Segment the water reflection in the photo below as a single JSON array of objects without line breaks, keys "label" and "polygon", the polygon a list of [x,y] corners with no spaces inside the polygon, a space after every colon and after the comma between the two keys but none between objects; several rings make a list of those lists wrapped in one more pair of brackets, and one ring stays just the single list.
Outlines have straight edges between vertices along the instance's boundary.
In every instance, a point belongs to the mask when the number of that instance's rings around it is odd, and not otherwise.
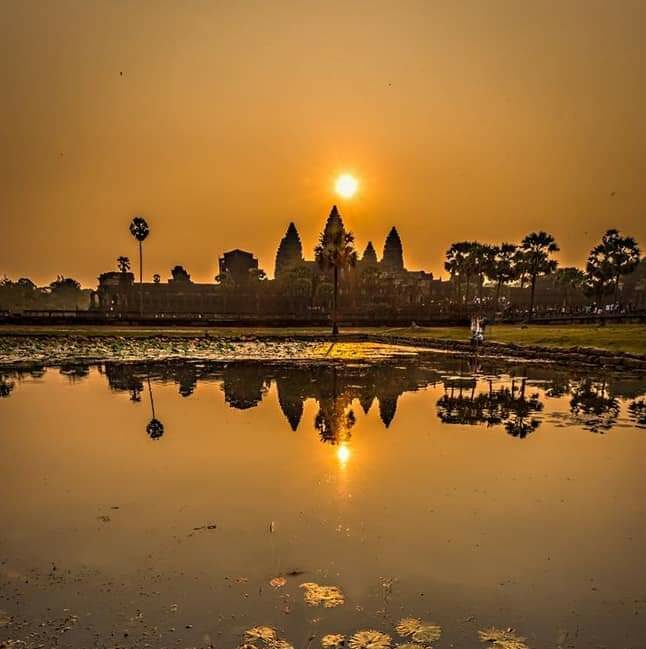
[{"label": "water reflection", "polygon": [[630,403],[627,408],[629,413],[630,418],[635,425],[640,428],[646,428],[646,400],[642,399],[638,399]]},{"label": "water reflection", "polygon": [[[155,411],[152,387],[151,384],[150,377],[147,377],[147,381],[150,403],[152,417],[151,419],[146,427],[146,431],[151,439],[156,440],[162,437],[164,433],[164,427],[161,421],[156,418]],[[180,395],[181,393],[181,386],[180,388]]]},{"label": "water reflection", "polygon": [[[338,446],[339,464],[347,463],[350,453],[349,445],[359,412],[367,415],[377,400],[379,420],[388,429],[396,417],[400,397],[407,392],[442,385],[443,393],[436,403],[436,415],[443,424],[498,427],[514,438],[524,439],[540,428],[545,416],[545,402],[551,402],[550,415],[559,425],[576,425],[596,433],[609,432],[620,420],[624,403],[627,421],[641,428],[646,427],[646,403],[641,377],[613,375],[594,377],[575,371],[536,365],[507,365],[492,360],[488,366],[480,359],[476,365],[464,359],[438,357],[430,361],[402,361],[371,364],[355,363],[299,364],[244,362],[225,363],[191,362],[140,363],[108,363],[96,366],[114,392],[128,392],[132,402],[140,403],[146,385],[152,417],[145,429],[152,440],[163,437],[164,425],[156,414],[153,382],[175,383],[181,396],[189,399],[200,381],[217,383],[224,394],[225,403],[237,410],[256,408],[266,397],[271,387],[275,385],[278,404],[291,430],[297,431],[302,422],[306,400],[313,399],[318,403],[313,425],[322,442]],[[22,380],[42,377],[45,368],[32,368],[27,371],[8,371],[0,375],[0,397],[9,397]],[[62,365],[58,371],[72,382],[82,381],[89,375],[90,365]]]},{"label": "water reflection", "polygon": [[453,377],[444,381],[445,394],[437,401],[438,416],[443,423],[493,426],[504,425],[505,430],[514,437],[524,438],[539,427],[541,422],[532,414],[542,411],[544,406],[540,400],[538,390],[527,395],[527,379],[522,377],[518,386],[516,379],[511,379],[511,386],[503,385],[494,389],[492,379],[486,380],[487,390],[476,394],[478,383],[477,377]]},{"label": "water reflection", "polygon": [[4,376],[0,376],[0,398],[5,398],[10,396],[15,386],[15,382]]},{"label": "water reflection", "polygon": [[619,401],[607,393],[608,387],[605,380],[597,382],[587,378],[574,388],[570,402],[571,411],[576,421],[586,429],[596,433],[610,430],[615,424],[620,412]]}]

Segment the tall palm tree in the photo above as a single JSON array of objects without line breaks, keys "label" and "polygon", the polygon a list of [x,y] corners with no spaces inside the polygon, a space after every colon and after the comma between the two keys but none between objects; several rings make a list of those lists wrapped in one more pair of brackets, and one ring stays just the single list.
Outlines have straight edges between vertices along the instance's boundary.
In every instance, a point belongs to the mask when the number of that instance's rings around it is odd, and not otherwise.
[{"label": "tall palm tree", "polygon": [[591,252],[591,256],[597,257],[605,263],[608,274],[611,276],[614,288],[614,303],[616,304],[618,300],[619,284],[621,277],[634,271],[640,260],[640,250],[634,237],[623,236],[615,229],[609,229],[603,236],[600,244],[595,247]]},{"label": "tall palm tree", "polygon": [[550,254],[560,250],[553,236],[543,231],[529,233],[523,240],[520,247],[522,251],[526,266],[526,271],[531,283],[530,305],[528,319],[532,319],[534,308],[536,281],[538,276],[551,274],[556,270],[557,266],[556,260],[550,259]]},{"label": "tall palm tree", "polygon": [[450,275],[451,281],[455,283],[456,293],[456,300],[459,304],[461,300],[461,284],[464,260],[463,242],[459,243],[453,243],[446,252],[446,260],[444,265],[445,269]]},{"label": "tall palm tree", "polygon": [[462,299],[461,294],[462,280],[466,279],[466,288],[464,302],[468,304],[469,298],[470,280],[477,271],[477,266],[475,257],[477,242],[462,241],[454,243],[450,246],[446,253],[445,269],[450,273],[453,279],[457,278],[457,299],[459,303]]},{"label": "tall palm tree", "polygon": [[555,284],[563,290],[563,306],[566,310],[569,305],[569,298],[572,292],[581,289],[585,280],[585,273],[576,267],[565,267],[557,270],[554,277]]},{"label": "tall palm tree", "polygon": [[346,231],[337,208],[333,206],[325,228],[315,249],[315,257],[321,269],[326,270],[333,269],[333,303],[332,326],[332,335],[338,335],[337,312],[339,272],[355,265],[357,260],[357,254],[354,248],[354,235],[350,232]]},{"label": "tall palm tree", "polygon": [[129,271],[131,267],[130,261],[127,256],[119,256],[117,259],[117,265],[121,273],[125,273]]},{"label": "tall palm tree", "polygon": [[501,291],[505,284],[516,278],[517,274],[516,266],[514,257],[516,253],[517,245],[510,243],[502,243],[502,244],[490,247],[490,252],[489,263],[487,269],[487,277],[496,284],[496,305],[498,306],[500,302]]},{"label": "tall palm tree", "polygon": [[139,262],[140,304],[140,314],[144,313],[143,312],[143,265],[142,244],[149,234],[150,230],[148,225],[144,218],[137,216],[132,221],[129,228],[131,235],[139,242]]},{"label": "tall palm tree", "polygon": [[486,244],[482,244],[478,242],[473,242],[472,252],[473,260],[473,268],[474,274],[477,280],[478,299],[482,303],[483,293],[483,289],[485,277],[488,273],[491,266],[493,254],[493,246]]}]

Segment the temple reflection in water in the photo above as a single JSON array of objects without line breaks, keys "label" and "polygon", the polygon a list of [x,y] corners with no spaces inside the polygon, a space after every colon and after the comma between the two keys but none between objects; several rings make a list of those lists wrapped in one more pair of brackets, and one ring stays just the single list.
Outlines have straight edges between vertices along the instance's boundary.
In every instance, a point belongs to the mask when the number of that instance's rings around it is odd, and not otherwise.
[{"label": "temple reflection in water", "polygon": [[[290,428],[296,432],[302,424],[305,401],[316,401],[316,412],[310,424],[324,443],[336,445],[339,462],[343,465],[350,456],[350,442],[358,417],[376,407],[382,426],[388,430],[397,415],[399,398],[405,393],[434,387],[438,396],[434,401],[436,417],[444,424],[495,427],[518,439],[526,438],[538,429],[546,418],[557,426],[575,425],[596,433],[606,433],[623,420],[638,427],[646,428],[646,402],[640,379],[615,375],[595,377],[570,370],[538,365],[508,366],[490,360],[491,366],[483,367],[463,358],[439,357],[434,362],[404,361],[373,363],[317,363],[313,364],[265,363],[247,361],[227,363],[193,362],[151,363],[108,363],[96,365],[97,371],[105,376],[111,389],[116,392],[127,392],[134,403],[145,402],[150,411],[147,432],[151,439],[159,439],[164,435],[163,404],[155,401],[155,383],[175,383],[182,398],[190,398],[200,381],[214,383],[223,391],[225,404],[234,409],[245,410],[258,406],[275,384],[278,405]],[[31,368],[27,371],[0,372],[0,398],[11,396],[23,378],[42,378],[45,368]],[[90,375],[91,366],[74,364],[50,369],[63,375],[72,383],[82,381]]]}]

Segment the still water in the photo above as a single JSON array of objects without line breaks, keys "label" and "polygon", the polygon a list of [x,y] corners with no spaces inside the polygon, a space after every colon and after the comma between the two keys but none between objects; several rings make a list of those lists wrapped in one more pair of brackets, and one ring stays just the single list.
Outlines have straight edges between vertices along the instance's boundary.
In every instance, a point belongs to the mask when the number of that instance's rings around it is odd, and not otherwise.
[{"label": "still water", "polygon": [[[352,634],[361,629],[377,629],[403,644],[394,627],[401,618],[413,616],[442,626],[437,647],[478,647],[478,629],[512,627],[532,647],[646,647],[645,384],[640,378],[588,375],[536,365],[473,364],[463,360],[430,355],[382,362],[270,363],[101,364],[4,373],[0,388],[0,582],[0,646],[27,647],[237,647],[250,627],[267,624],[297,648],[318,647],[324,634]],[[305,582],[338,588],[336,606],[312,605]]]}]

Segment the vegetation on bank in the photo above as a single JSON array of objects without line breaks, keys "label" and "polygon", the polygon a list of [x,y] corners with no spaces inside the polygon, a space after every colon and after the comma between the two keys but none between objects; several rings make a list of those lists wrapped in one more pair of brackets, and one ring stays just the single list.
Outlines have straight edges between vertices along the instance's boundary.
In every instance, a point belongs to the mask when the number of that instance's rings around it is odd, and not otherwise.
[{"label": "vegetation on bank", "polygon": [[[487,327],[486,340],[499,343],[556,348],[592,347],[611,352],[624,352],[646,355],[646,325],[636,324],[627,324],[600,326],[596,325],[501,325]],[[0,335],[97,336],[146,337],[159,335],[181,337],[209,336],[226,339],[255,337],[279,339],[292,337],[313,339],[327,337],[329,333],[329,327],[307,328],[287,327],[283,328],[263,327],[212,327],[208,328],[186,327],[87,326],[41,326],[1,325]],[[471,333],[468,327],[437,327],[385,328],[375,327],[371,328],[346,328],[341,330],[339,340],[362,334],[410,338],[422,341],[433,340],[469,341]]]}]

